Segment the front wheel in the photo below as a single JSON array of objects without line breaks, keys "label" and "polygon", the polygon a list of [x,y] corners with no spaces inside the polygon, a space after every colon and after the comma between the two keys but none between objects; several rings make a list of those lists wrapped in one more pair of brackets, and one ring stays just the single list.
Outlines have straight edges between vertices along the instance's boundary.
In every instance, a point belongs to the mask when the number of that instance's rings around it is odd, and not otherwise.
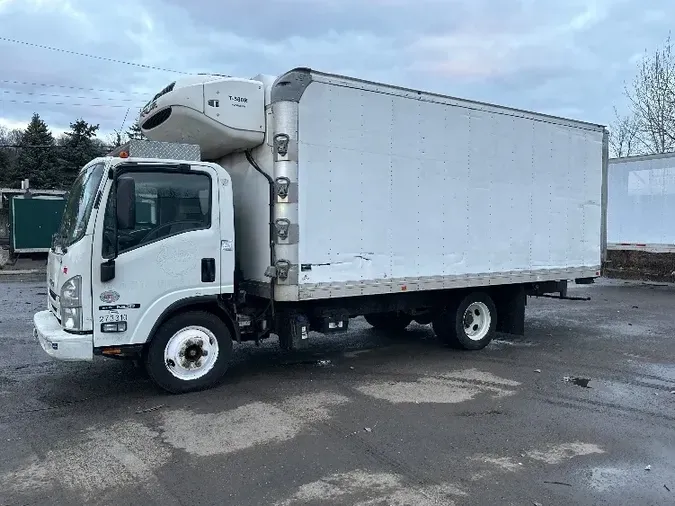
[{"label": "front wheel", "polygon": [[151,378],[158,386],[171,393],[184,393],[213,387],[222,377],[228,368],[232,353],[233,346],[231,334],[226,324],[219,318],[211,313],[196,311],[177,315],[161,325],[150,343],[145,361],[146,368]]},{"label": "front wheel", "polygon": [[485,348],[494,337],[496,332],[497,316],[496,307],[492,299],[486,292],[473,292],[462,299],[459,303],[448,308],[435,318],[432,324],[435,333],[439,339],[455,348],[470,350],[477,350]]}]

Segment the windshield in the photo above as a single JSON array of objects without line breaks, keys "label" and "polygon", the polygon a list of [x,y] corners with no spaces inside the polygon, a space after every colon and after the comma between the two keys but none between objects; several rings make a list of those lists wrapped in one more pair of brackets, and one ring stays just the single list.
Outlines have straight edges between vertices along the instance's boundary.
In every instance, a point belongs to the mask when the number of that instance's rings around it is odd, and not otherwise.
[{"label": "windshield", "polygon": [[78,241],[84,236],[88,222],[94,203],[97,191],[103,175],[104,167],[103,162],[90,167],[86,170],[82,171],[71,187],[66,205],[63,213],[61,225],[58,234],[58,242],[64,246],[69,246]]}]

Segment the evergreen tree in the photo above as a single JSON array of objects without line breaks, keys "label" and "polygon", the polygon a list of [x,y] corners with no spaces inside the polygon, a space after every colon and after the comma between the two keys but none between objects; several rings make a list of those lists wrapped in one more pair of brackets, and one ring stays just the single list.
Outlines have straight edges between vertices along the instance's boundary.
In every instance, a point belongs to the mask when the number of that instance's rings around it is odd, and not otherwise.
[{"label": "evergreen tree", "polygon": [[127,138],[131,140],[140,140],[145,138],[143,134],[140,126],[137,121],[133,123],[133,125],[127,130],[126,134]]},{"label": "evergreen tree", "polygon": [[0,187],[19,188],[23,179],[29,179],[31,188],[40,189],[69,189],[82,167],[96,157],[103,156],[131,139],[144,139],[137,121],[125,131],[114,131],[107,142],[97,137],[99,130],[99,124],[91,124],[81,118],[70,124],[70,130],[56,140],[38,113],[34,113],[30,122],[25,130],[10,130],[0,127],[0,145],[16,146],[18,147],[0,148]]},{"label": "evergreen tree", "polygon": [[21,136],[19,143],[19,153],[14,166],[9,172],[9,181],[11,186],[20,187],[21,180],[29,178],[31,187],[38,188],[57,188],[59,184],[59,178],[54,137],[38,113],[34,113],[30,122]]},{"label": "evergreen tree", "polygon": [[10,186],[10,182],[11,182],[9,178],[11,169],[10,163],[10,159],[7,148],[0,147],[0,188]]},{"label": "evergreen tree", "polygon": [[113,149],[110,144],[105,142],[97,137],[92,138],[92,145],[93,153],[95,153],[97,157],[104,156],[106,155]]},{"label": "evergreen tree", "polygon": [[5,146],[0,148],[0,187],[15,187],[13,181],[14,177],[13,173],[19,150],[15,147],[8,147],[18,145],[21,139],[22,131],[16,129],[10,130],[0,126],[0,145]]},{"label": "evergreen tree", "polygon": [[69,189],[79,173],[81,168],[93,159],[104,154],[101,148],[101,143],[95,138],[99,125],[92,125],[82,119],[79,119],[70,124],[71,131],[65,133],[59,150],[60,186],[64,189]]},{"label": "evergreen tree", "polygon": [[9,147],[10,143],[8,139],[8,132],[4,127],[0,126],[0,188],[9,186],[8,179],[10,168],[10,164]]}]

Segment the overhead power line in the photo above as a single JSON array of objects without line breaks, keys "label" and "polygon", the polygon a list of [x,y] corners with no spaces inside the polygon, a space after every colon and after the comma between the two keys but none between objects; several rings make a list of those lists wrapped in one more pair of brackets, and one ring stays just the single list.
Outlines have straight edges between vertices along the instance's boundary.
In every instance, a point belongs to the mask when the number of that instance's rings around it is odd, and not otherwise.
[{"label": "overhead power line", "polygon": [[59,145],[55,144],[51,145],[32,145],[10,144],[0,144],[0,148],[23,148],[42,149],[65,148],[70,146]]},{"label": "overhead power line", "polygon": [[82,91],[104,93],[114,93],[132,95],[137,95],[148,96],[153,93],[134,91],[126,91],[101,88],[90,88],[66,85],[55,84],[34,82],[14,80],[4,79],[0,79],[0,84],[9,84],[25,86],[29,86],[51,88],[57,88],[62,89]]},{"label": "overhead power line", "polygon": [[[12,145],[6,144],[0,144],[0,149],[6,148],[9,149],[60,149],[69,148],[72,146],[60,145],[55,144],[53,145],[20,145],[16,144]],[[99,138],[96,138],[101,141],[100,146],[105,149],[114,149],[113,145],[106,143]]]},{"label": "overhead power line", "polygon": [[41,44],[33,43],[5,37],[0,37],[0,41],[23,45],[58,52],[74,55],[86,57],[94,59],[133,66],[150,70],[154,70],[189,75],[191,73],[182,71],[150,65],[127,61],[85,53],[69,50]]},{"label": "overhead power line", "polygon": [[[0,93],[4,94],[25,95],[37,97],[44,97],[63,98],[83,100],[94,100],[122,102],[132,102],[132,99],[128,99],[115,97],[98,97],[78,96],[58,94],[27,92],[11,90],[0,90]],[[142,104],[138,106],[142,108]]]},{"label": "overhead power line", "polygon": [[99,104],[84,103],[64,102],[55,102],[43,101],[27,100],[5,99],[0,99],[0,103],[5,102],[9,103],[22,104],[32,104],[54,106],[65,106],[88,107],[118,108],[128,108],[128,105],[99,103]]}]

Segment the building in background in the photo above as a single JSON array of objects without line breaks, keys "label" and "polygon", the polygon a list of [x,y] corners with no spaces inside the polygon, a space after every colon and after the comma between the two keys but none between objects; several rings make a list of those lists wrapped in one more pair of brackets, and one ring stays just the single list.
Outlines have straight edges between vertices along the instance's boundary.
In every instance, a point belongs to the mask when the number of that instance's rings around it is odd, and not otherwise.
[{"label": "building in background", "polygon": [[610,160],[608,172],[608,195],[607,228],[608,258],[606,273],[611,276],[666,281],[675,281],[675,152],[665,154],[619,158]]}]

